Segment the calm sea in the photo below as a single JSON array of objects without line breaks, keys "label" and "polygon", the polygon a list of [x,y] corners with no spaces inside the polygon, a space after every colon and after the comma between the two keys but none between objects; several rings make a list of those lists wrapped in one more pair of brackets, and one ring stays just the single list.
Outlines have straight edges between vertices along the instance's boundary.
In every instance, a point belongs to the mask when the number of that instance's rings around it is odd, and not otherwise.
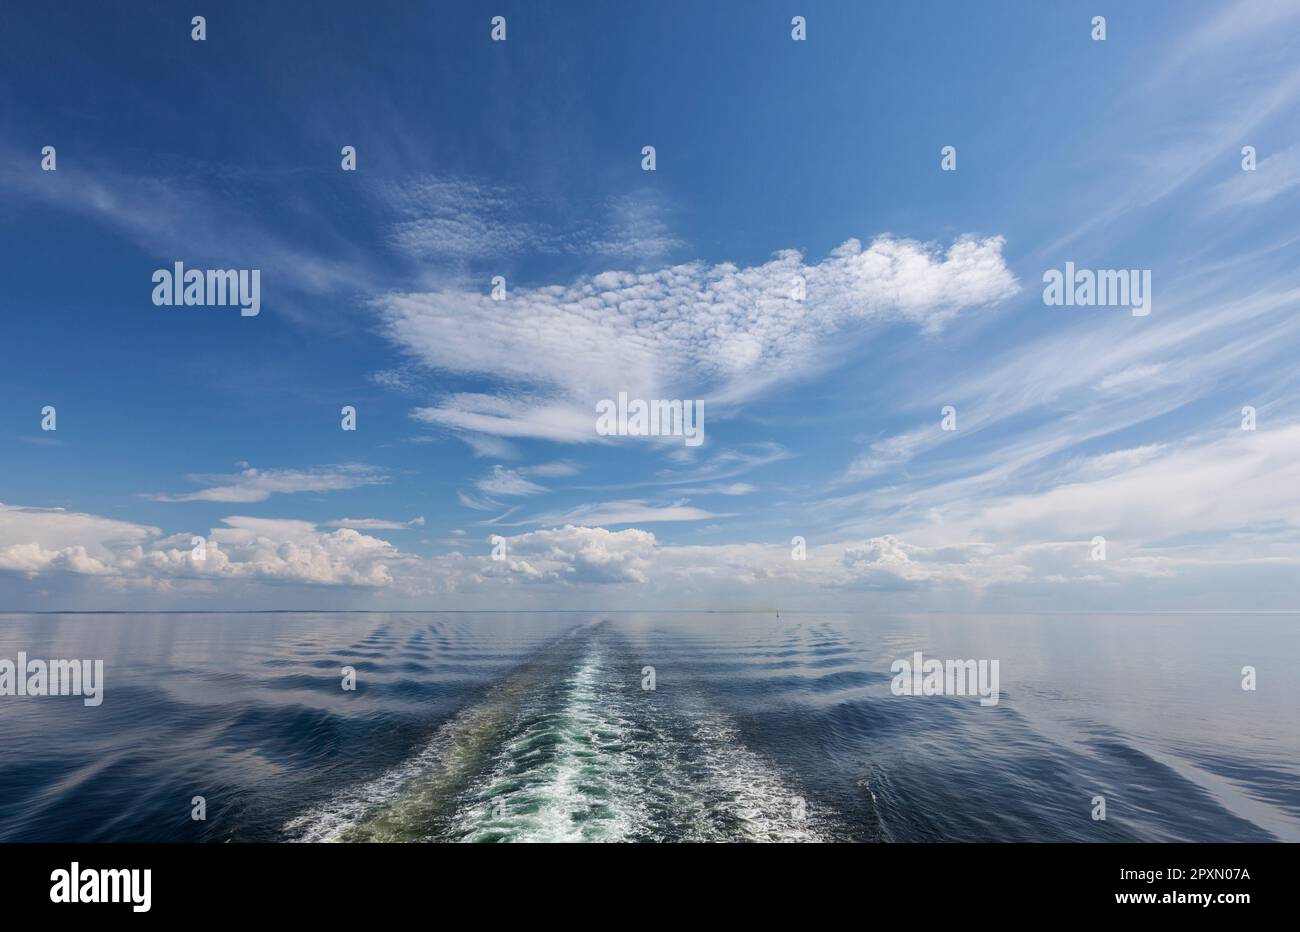
[{"label": "calm sea", "polygon": [[[875,616],[844,614],[455,614],[275,613],[0,615],[0,658],[103,659],[103,705],[88,709],[80,698],[0,696],[0,841],[499,841],[745,840],[976,841],[1300,840],[1300,618],[1280,615]],[[916,651],[928,658],[998,660],[1000,701],[984,707],[975,696],[893,696],[890,665]],[[1257,689],[1242,689],[1244,666],[1256,668]],[[356,689],[341,688],[345,665],[356,670]],[[195,797],[203,797],[206,819],[194,820]],[[1106,818],[1094,819],[1097,796],[1104,797]]]}]

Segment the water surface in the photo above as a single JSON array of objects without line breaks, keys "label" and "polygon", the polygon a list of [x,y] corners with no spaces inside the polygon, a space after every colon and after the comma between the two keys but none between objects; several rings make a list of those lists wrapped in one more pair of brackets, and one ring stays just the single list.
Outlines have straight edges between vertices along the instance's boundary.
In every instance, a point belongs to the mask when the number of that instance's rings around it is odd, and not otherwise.
[{"label": "water surface", "polygon": [[[1037,616],[650,614],[265,613],[204,614],[0,615],[0,657],[104,659],[104,704],[89,709],[76,697],[0,697],[0,841],[818,841],[1049,841],[1300,840],[1300,643],[1294,615]],[[927,657],[999,660],[1000,702],[987,708],[974,697],[892,695],[890,664],[919,650]],[[1241,689],[1241,668],[1257,667],[1258,690]],[[357,671],[356,691],[340,688],[344,665]],[[194,796],[206,799],[206,820],[190,818]],[[1091,818],[1096,795],[1106,797],[1106,821]]]}]

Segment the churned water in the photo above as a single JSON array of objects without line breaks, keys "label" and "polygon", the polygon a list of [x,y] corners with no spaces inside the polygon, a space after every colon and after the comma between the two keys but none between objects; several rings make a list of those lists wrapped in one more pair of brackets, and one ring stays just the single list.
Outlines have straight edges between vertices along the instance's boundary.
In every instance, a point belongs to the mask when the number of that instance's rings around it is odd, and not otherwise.
[{"label": "churned water", "polygon": [[[638,614],[269,613],[237,614],[0,615],[0,658],[103,659],[103,703],[89,708],[77,697],[0,696],[0,841],[931,841],[1300,840],[1300,636],[1294,615],[1085,616]],[[900,696],[891,691],[891,664],[919,651],[929,658],[999,661],[998,704],[982,706],[976,696]],[[356,690],[342,689],[344,666],[356,669]],[[1256,668],[1256,689],[1241,688],[1245,666]],[[194,797],[203,797],[207,818],[193,820]],[[1097,796],[1105,798],[1106,820],[1093,819]]]}]

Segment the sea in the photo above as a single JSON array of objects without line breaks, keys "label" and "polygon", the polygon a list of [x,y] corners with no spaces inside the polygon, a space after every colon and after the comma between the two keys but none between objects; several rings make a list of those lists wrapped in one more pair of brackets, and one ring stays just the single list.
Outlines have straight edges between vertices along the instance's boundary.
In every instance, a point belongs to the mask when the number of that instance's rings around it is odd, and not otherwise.
[{"label": "sea", "polygon": [[[0,614],[0,658],[103,660],[102,702],[88,706],[80,696],[0,695],[0,842],[745,842],[1300,841],[1300,616],[1281,614],[1050,614],[1034,615],[815,613],[386,613]],[[895,666],[918,652],[926,659],[998,662],[997,695],[899,694]]]}]

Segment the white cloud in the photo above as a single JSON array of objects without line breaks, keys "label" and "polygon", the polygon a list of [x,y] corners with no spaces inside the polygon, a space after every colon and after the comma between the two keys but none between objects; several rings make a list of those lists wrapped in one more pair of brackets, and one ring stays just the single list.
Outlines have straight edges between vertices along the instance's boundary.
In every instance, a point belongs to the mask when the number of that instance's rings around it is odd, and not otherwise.
[{"label": "white cloud", "polygon": [[[1019,289],[1002,256],[1003,239],[966,236],[944,251],[909,240],[881,237],[866,247],[851,239],[822,261],[807,266],[798,252],[785,250],[759,266],[685,264],[642,273],[609,271],[564,285],[512,290],[507,314],[487,294],[454,290],[387,295],[376,303],[390,338],[429,368],[518,386],[497,395],[459,393],[414,413],[426,422],[465,431],[571,442],[596,442],[594,405],[623,391],[640,398],[707,398],[723,406],[743,402],[782,382],[807,378],[837,362],[850,333],[872,324],[902,321],[933,331],[964,309],[997,302]],[[796,300],[791,293],[796,275],[806,280],[806,300]]]},{"label": "white cloud", "polygon": [[347,528],[322,533],[310,522],[234,516],[224,519],[225,527],[211,529],[205,536],[205,560],[194,559],[191,533],[162,537],[161,529],[56,509],[26,508],[0,505],[0,570],[34,576],[62,572],[140,582],[155,588],[171,588],[174,582],[185,579],[226,578],[285,581],[321,585],[385,586],[392,582],[391,565],[409,560],[386,542]]},{"label": "white cloud", "polygon": [[1081,466],[1080,471],[1086,475],[1105,475],[1128,470],[1152,459],[1161,453],[1165,448],[1165,444],[1148,444],[1137,447],[1113,451],[1088,458]]},{"label": "white cloud", "polygon": [[1107,374],[1096,384],[1099,391],[1108,392],[1131,388],[1136,385],[1157,379],[1166,368],[1164,363],[1155,364],[1140,364],[1134,365],[1120,371]]},{"label": "white cloud", "polygon": [[478,498],[458,489],[457,494],[458,500],[462,506],[475,510],[486,511],[500,507],[499,503],[489,499]]},{"label": "white cloud", "polygon": [[444,398],[438,405],[414,409],[412,416],[426,423],[467,432],[517,438],[530,437],[569,443],[597,442],[603,439],[596,434],[594,407],[590,413],[562,403],[542,401],[526,395],[494,396],[477,393],[458,393]]},{"label": "white cloud", "polygon": [[695,495],[718,494],[728,496],[741,496],[750,494],[756,491],[756,487],[748,483],[728,483],[696,488],[682,488],[675,490],[682,494],[689,495]]},{"label": "white cloud", "polygon": [[0,504],[0,570],[32,575],[55,571],[94,574],[108,574],[118,552],[137,546],[161,533],[158,528],[54,508],[32,508]]},{"label": "white cloud", "polygon": [[392,584],[391,565],[405,559],[391,544],[349,528],[320,532],[312,522],[233,516],[222,519],[227,526],[209,531],[204,561],[194,560],[188,538],[181,534],[180,548],[153,549],[125,562],[125,568],[150,573],[205,577],[228,577],[281,581],[315,585],[380,587]]},{"label": "white cloud", "polygon": [[425,526],[425,518],[418,517],[406,522],[402,522],[383,519],[365,518],[358,519],[344,518],[327,522],[322,526],[340,528],[350,528],[358,530],[404,530]]},{"label": "white cloud", "polygon": [[[179,175],[136,174],[115,169],[85,152],[82,159],[62,162],[59,167],[60,185],[48,185],[24,171],[5,169],[21,164],[20,155],[7,149],[0,153],[0,187],[9,196],[28,198],[56,208],[75,212],[110,225],[157,257],[170,261],[183,256],[221,256],[227,267],[260,268],[267,279],[312,295],[371,288],[369,273],[338,237],[329,256],[302,249],[300,237],[267,229],[265,212],[257,209],[263,198],[287,183],[284,175],[222,167],[225,182],[214,187],[195,183],[195,171]],[[294,213],[307,209],[306,199],[297,199]],[[321,217],[320,229],[327,229],[328,218]]]},{"label": "white cloud", "polygon": [[661,506],[652,505],[642,500],[625,500],[581,505],[562,514],[540,517],[531,522],[539,524],[571,524],[587,526],[666,522],[692,521],[731,516],[726,514],[718,514],[688,505],[682,502]]},{"label": "white cloud", "polygon": [[523,468],[521,472],[545,478],[560,478],[572,476],[578,474],[579,468],[572,463],[564,461],[549,462]]},{"label": "white cloud", "polygon": [[498,465],[493,467],[489,474],[476,481],[476,487],[486,495],[525,496],[537,494],[547,491],[545,487],[539,485],[527,479],[518,472],[503,466]]},{"label": "white cloud", "polygon": [[494,435],[459,432],[458,436],[470,447],[476,457],[498,459],[517,459],[520,455],[518,450],[514,445],[503,439]]},{"label": "white cloud", "polygon": [[386,482],[386,476],[374,468],[361,465],[345,464],[306,470],[291,470],[246,468],[237,474],[217,475],[195,475],[188,477],[192,482],[211,485],[196,492],[175,494],[159,493],[149,496],[157,501],[172,502],[206,501],[213,502],[252,503],[264,501],[274,494],[338,491]]},{"label": "white cloud", "polygon": [[[1031,494],[949,504],[944,522],[898,523],[892,532],[811,545],[804,561],[793,560],[786,542],[666,546],[642,528],[610,529],[599,524],[693,520],[714,516],[681,503],[658,507],[642,501],[612,502],[573,509],[578,519],[507,537],[507,561],[492,560],[486,543],[476,552],[419,558],[349,526],[327,531],[308,521],[231,516],[206,535],[206,560],[194,560],[189,532],[162,538],[160,529],[62,510],[0,506],[0,571],[31,579],[75,576],[117,587],[193,593],[217,580],[370,589],[412,601],[433,592],[485,597],[495,606],[507,590],[593,585],[645,587],[641,598],[660,604],[666,599],[759,605],[789,598],[848,599],[864,590],[910,599],[931,590],[948,605],[955,589],[968,596],[1035,584],[1115,592],[1117,583],[1144,580],[1191,590],[1220,567],[1251,566],[1291,573],[1291,590],[1300,564],[1300,425],[1268,431],[1235,431],[1183,447],[1119,451],[1092,477]],[[1108,560],[1090,560],[1090,538],[1096,533],[1108,536]],[[240,592],[223,584],[223,598]]]},{"label": "white cloud", "polygon": [[420,389],[421,384],[418,374],[409,367],[403,367],[395,369],[386,369],[373,372],[368,377],[372,382],[388,390],[409,394],[416,393]]},{"label": "white cloud", "polygon": [[1226,429],[1222,439],[1154,455],[1146,450],[1132,468],[1094,481],[1068,483],[1038,494],[1014,495],[982,505],[968,520],[988,534],[1020,539],[1077,537],[1086,539],[1094,534],[1125,536],[1152,542],[1174,534],[1209,534],[1267,521],[1281,521],[1300,528],[1300,425],[1271,430],[1249,431]]},{"label": "white cloud", "polygon": [[[922,454],[999,427],[1012,431],[1016,440],[999,450],[994,462],[999,476],[1011,473],[1012,452],[1019,452],[1022,465],[1158,418],[1217,390],[1216,386],[1254,368],[1285,364],[1286,351],[1300,333],[1300,317],[1295,313],[1300,291],[1268,288],[1242,295],[1239,281],[1229,277],[1222,292],[1207,290],[1206,284],[1163,300],[1163,311],[1144,320],[1138,329],[1128,315],[1076,315],[1037,339],[1021,341],[998,355],[972,354],[975,363],[967,369],[937,374],[926,369],[913,386],[901,386],[927,398],[950,400],[958,409],[958,430],[942,431],[937,406],[918,415],[919,427],[872,443],[845,470],[843,482],[871,479],[891,467],[917,460]],[[969,471],[973,464],[964,458],[956,463]]]},{"label": "white cloud", "polygon": [[1285,149],[1260,157],[1253,172],[1239,171],[1218,186],[1215,192],[1215,205],[1220,209],[1257,207],[1300,187],[1300,143]]},{"label": "white cloud", "polygon": [[[647,571],[655,545],[654,534],[636,529],[614,531],[597,527],[570,526],[535,531],[508,538],[508,560],[497,563],[490,572],[503,572],[529,582],[563,582],[573,584],[635,583],[642,584],[648,581]],[[493,566],[494,561],[488,560],[488,566]]]},{"label": "white cloud", "polygon": [[668,212],[652,188],[636,194],[623,194],[569,206],[542,201],[513,185],[482,183],[473,179],[419,175],[379,186],[380,200],[397,217],[391,224],[389,242],[403,253],[420,260],[467,261],[523,255],[572,255],[652,259],[684,245],[669,229]]}]

